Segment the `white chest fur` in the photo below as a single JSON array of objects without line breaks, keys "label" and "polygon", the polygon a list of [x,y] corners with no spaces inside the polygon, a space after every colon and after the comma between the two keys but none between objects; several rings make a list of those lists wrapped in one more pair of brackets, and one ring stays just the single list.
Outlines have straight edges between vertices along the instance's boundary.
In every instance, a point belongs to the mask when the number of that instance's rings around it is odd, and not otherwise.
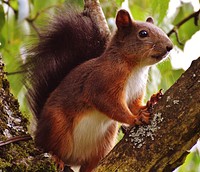
[{"label": "white chest fur", "polygon": [[146,88],[146,86],[148,74],[149,67],[144,67],[142,68],[134,69],[130,75],[127,81],[125,88],[125,99],[126,103],[128,103],[135,100],[136,99],[143,93]]},{"label": "white chest fur", "polygon": [[[74,130],[74,146],[72,155],[72,159],[77,160],[83,161],[89,159],[93,153],[99,154],[98,153],[98,145],[97,147],[100,138],[102,138],[105,134],[109,126],[110,127],[113,123],[114,121],[97,111],[93,111],[86,114],[88,115],[83,117],[85,118],[82,118]],[[114,142],[109,144],[111,145],[104,145],[106,146],[110,146],[110,147],[114,146],[115,140],[112,141]]]}]

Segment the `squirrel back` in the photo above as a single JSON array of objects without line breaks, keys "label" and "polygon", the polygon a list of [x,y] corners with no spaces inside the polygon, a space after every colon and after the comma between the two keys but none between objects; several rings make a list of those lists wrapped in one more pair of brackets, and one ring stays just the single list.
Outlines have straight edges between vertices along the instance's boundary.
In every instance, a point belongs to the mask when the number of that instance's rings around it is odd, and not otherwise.
[{"label": "squirrel back", "polygon": [[37,43],[33,47],[28,50],[28,59],[25,68],[29,70],[26,78],[31,86],[28,91],[28,98],[29,104],[31,109],[38,119],[40,118],[39,114],[50,93],[57,87],[62,80],[73,68],[87,60],[100,56],[104,51],[106,47],[107,38],[100,33],[99,29],[89,16],[83,12],[82,13],[76,10],[68,6],[63,9],[59,10],[57,15],[53,18],[48,27],[43,30]]}]

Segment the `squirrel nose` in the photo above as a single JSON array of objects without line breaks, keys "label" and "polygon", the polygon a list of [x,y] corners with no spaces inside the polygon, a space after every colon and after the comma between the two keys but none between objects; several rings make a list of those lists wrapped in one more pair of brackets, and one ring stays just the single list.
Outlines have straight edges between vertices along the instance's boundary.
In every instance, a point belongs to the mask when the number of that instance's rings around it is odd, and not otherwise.
[{"label": "squirrel nose", "polygon": [[168,51],[172,50],[173,46],[172,44],[167,46],[166,47],[167,51],[170,52]]}]

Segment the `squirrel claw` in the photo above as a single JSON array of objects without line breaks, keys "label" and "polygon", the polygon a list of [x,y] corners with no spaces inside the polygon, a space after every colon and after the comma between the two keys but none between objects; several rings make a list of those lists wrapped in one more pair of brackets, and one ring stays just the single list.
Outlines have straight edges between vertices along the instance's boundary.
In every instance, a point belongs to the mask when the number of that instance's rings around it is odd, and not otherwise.
[{"label": "squirrel claw", "polygon": [[150,119],[150,114],[151,114],[148,109],[143,109],[141,110],[140,110],[139,114],[140,120],[143,124],[144,123],[148,124]]},{"label": "squirrel claw", "polygon": [[148,124],[150,119],[150,114],[147,108],[143,109],[141,109],[138,114],[135,118],[134,123],[134,125],[139,125],[144,124],[142,123]]}]

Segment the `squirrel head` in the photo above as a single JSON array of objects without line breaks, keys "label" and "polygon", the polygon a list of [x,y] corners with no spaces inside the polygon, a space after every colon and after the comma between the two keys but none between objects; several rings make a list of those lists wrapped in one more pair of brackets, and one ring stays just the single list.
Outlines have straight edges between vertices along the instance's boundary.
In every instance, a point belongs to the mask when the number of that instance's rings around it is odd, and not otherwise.
[{"label": "squirrel head", "polygon": [[171,41],[165,33],[159,28],[152,23],[154,23],[153,18],[149,17],[147,18],[145,22],[134,21],[126,10],[122,10],[118,11],[116,18],[116,20],[117,30],[112,42],[116,45],[119,49],[120,52],[122,56],[126,57],[127,61],[146,66],[154,64],[158,62],[167,56],[167,55],[173,47],[173,45]]}]

